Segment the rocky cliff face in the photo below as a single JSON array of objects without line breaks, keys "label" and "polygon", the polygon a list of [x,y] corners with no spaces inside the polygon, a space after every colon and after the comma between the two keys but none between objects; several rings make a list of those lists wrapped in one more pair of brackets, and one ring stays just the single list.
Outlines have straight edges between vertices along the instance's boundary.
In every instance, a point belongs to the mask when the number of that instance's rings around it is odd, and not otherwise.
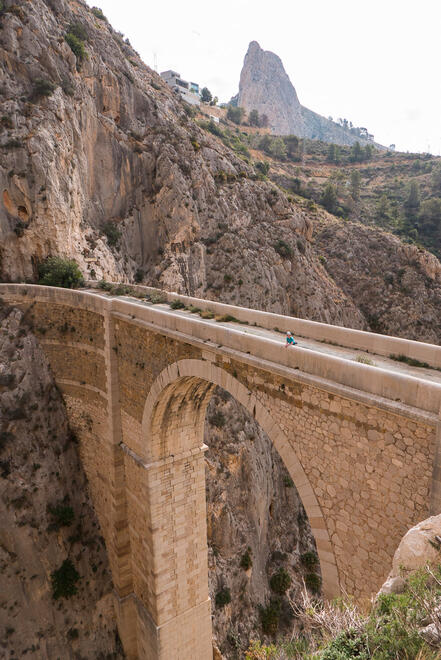
[{"label": "rocky cliff face", "polygon": [[301,107],[296,91],[284,69],[281,59],[274,53],[270,51],[264,51],[256,41],[252,41],[248,47],[240,77],[239,88],[238,105],[249,111],[256,109],[261,114],[266,114],[273,132],[280,135],[293,134],[303,136],[305,131],[305,123],[302,116]]},{"label": "rocky cliff face", "polygon": [[330,215],[324,214],[324,222],[315,224],[315,248],[320,252],[328,274],[333,280],[360,309],[372,330],[382,333],[437,344],[441,344],[441,264],[434,255],[414,245],[404,244],[396,237],[379,229],[359,224],[330,219]]},{"label": "rocky cliff face", "polygon": [[[87,277],[127,281],[135,278],[180,292],[217,297],[231,293],[231,298],[260,307],[361,327],[364,322],[358,311],[333,284],[309,247],[312,226],[307,216],[270,183],[257,181],[253,168],[190,119],[183,104],[115,31],[81,2],[39,0],[21,5],[19,10],[8,0],[2,16],[0,41],[3,82],[0,101],[2,119],[0,174],[2,201],[0,208],[0,264],[2,280],[35,279],[37,263],[50,254],[63,254],[76,258]],[[83,47],[87,55],[79,62],[65,39],[72,29],[84,35]],[[277,239],[289,244],[289,259],[273,251]]]},{"label": "rocky cliff face", "polygon": [[[217,389],[211,401],[207,413],[205,441],[209,448],[206,458],[207,498],[207,518],[209,553],[209,582],[214,614],[213,625],[215,638],[224,656],[231,659],[241,657],[251,638],[262,638],[261,610],[277,599],[280,608],[275,625],[275,633],[281,635],[288,633],[293,627],[292,613],[287,599],[270,588],[271,577],[282,568],[291,577],[291,583],[287,591],[294,599],[303,586],[302,579],[308,571],[301,562],[306,553],[315,553],[315,547],[308,520],[295,487],[277,452],[266,435],[247,411],[224,391]],[[230,591],[231,601],[223,605],[218,602],[218,597],[226,588]]]},{"label": "rocky cliff face", "polygon": [[360,137],[351,134],[335,123],[301,105],[295,89],[288,76],[279,57],[270,51],[264,51],[256,41],[252,41],[249,45],[241,72],[237,104],[249,111],[256,109],[260,115],[266,114],[273,133],[280,135],[292,135],[344,145],[351,145],[357,141],[364,143]]},{"label": "rocky cliff face", "polygon": [[[60,394],[54,383],[44,356],[18,309],[0,306],[0,638],[0,657],[67,658],[124,658],[117,636],[112,599],[112,582],[103,540],[88,492],[86,479],[78,455],[78,448],[68,428],[64,405]],[[67,559],[80,576],[76,583],[77,593],[67,597],[61,594],[54,600],[52,573],[60,569]],[[59,584],[63,589],[69,585],[68,571],[59,577]]]}]

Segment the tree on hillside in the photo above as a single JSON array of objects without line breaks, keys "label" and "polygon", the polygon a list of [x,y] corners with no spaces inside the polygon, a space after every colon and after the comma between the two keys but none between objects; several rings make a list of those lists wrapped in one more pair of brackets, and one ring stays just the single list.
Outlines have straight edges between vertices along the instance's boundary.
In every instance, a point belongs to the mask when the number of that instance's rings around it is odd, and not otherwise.
[{"label": "tree on hillside", "polygon": [[201,91],[201,100],[206,103],[210,103],[212,100],[212,95],[210,91],[207,87],[203,87]]},{"label": "tree on hillside", "polygon": [[248,118],[249,122],[251,126],[256,126],[256,127],[260,126],[260,120],[258,110],[254,109],[250,111]]},{"label": "tree on hillside", "polygon": [[210,102],[210,106],[216,106],[218,102],[218,97],[216,96],[214,96],[212,100]]},{"label": "tree on hillside", "polygon": [[372,146],[373,145],[367,144],[364,149],[364,160],[369,160],[372,158],[373,150],[374,150]]},{"label": "tree on hillside", "polygon": [[404,203],[404,208],[406,216],[408,220],[412,220],[416,218],[418,212],[420,207],[420,200],[419,187],[417,181],[411,181],[409,188],[407,197]]},{"label": "tree on hillside", "polygon": [[270,168],[270,166],[269,162],[265,161],[258,161],[255,165],[255,167],[262,175],[267,176]]},{"label": "tree on hillside", "polygon": [[273,157],[283,160],[286,158],[287,152],[284,140],[279,137],[272,139],[269,149],[270,153]]},{"label": "tree on hillside", "polygon": [[328,162],[334,163],[337,164],[340,162],[340,151],[339,147],[335,144],[331,143],[328,148],[328,153],[327,158]]},{"label": "tree on hillside", "polygon": [[437,162],[434,166],[432,170],[431,179],[431,187],[433,194],[437,194],[441,193],[441,162]]},{"label": "tree on hillside", "polygon": [[289,135],[284,138],[285,145],[286,147],[287,157],[292,160],[301,160],[302,147],[303,145],[298,137],[294,135]]},{"label": "tree on hillside", "polygon": [[350,194],[354,201],[356,201],[359,199],[360,193],[361,176],[359,170],[354,170],[351,172],[350,183]]},{"label": "tree on hillside", "polygon": [[351,149],[350,160],[353,162],[361,162],[363,159],[363,151],[359,142],[357,142],[359,141],[355,142]]},{"label": "tree on hillside", "polygon": [[441,238],[441,198],[433,198],[422,201],[419,217],[419,223],[418,223],[422,233],[427,234],[432,238],[437,239]]},{"label": "tree on hillside", "polygon": [[227,114],[227,119],[239,125],[242,123],[243,116],[245,111],[242,107],[229,105],[228,107]]},{"label": "tree on hillside", "polygon": [[262,114],[260,117],[260,126],[266,128],[264,127],[268,127],[269,123],[269,119],[267,115],[266,114]]},{"label": "tree on hillside", "polygon": [[375,218],[378,224],[382,226],[387,226],[390,219],[390,205],[387,197],[384,193],[378,201],[375,213]]},{"label": "tree on hillside", "polygon": [[272,141],[272,139],[269,135],[265,135],[260,139],[259,144],[259,148],[269,155],[271,154],[271,150],[270,149]]},{"label": "tree on hillside", "polygon": [[320,202],[325,209],[331,213],[335,213],[337,206],[338,200],[336,190],[334,186],[330,183],[328,183],[325,188],[320,198]]}]

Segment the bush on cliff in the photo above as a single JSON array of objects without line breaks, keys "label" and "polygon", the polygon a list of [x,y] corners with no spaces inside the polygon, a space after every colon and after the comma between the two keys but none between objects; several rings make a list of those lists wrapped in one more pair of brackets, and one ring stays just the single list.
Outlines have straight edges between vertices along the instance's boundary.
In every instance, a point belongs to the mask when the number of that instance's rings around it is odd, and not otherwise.
[{"label": "bush on cliff", "polygon": [[[338,599],[332,602],[322,602],[315,596],[311,596],[305,588],[298,601],[290,603],[301,633],[290,635],[290,641],[268,646],[256,641],[252,642],[245,657],[250,660],[294,658],[308,660],[441,660],[441,620],[439,606],[441,599],[441,566],[427,567],[415,572],[406,578],[402,593],[380,594],[373,604],[370,612],[364,614],[351,599]],[[277,631],[278,611],[273,602],[265,608],[260,608],[263,633],[273,635]]]},{"label": "bush on cliff", "polygon": [[44,262],[39,265],[38,271],[39,279],[38,283],[42,285],[66,288],[77,288],[83,286],[84,282],[82,274],[77,264],[74,260],[65,259],[61,257],[48,257]]},{"label": "bush on cliff", "polygon": [[63,598],[68,598],[77,593],[77,588],[76,584],[80,578],[80,576],[70,559],[64,560],[59,569],[53,571],[51,575],[52,587],[52,594],[54,599]]}]

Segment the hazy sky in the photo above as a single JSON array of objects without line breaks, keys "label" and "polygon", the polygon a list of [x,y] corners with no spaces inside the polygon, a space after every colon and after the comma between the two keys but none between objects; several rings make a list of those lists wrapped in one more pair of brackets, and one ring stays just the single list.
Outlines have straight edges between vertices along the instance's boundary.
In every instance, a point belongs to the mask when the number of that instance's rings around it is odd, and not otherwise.
[{"label": "hazy sky", "polygon": [[89,0],[89,5],[99,5],[114,27],[125,34],[146,63],[153,67],[156,54],[159,72],[170,68],[179,72],[183,78],[207,86],[222,101],[228,101],[237,91],[243,59],[250,41],[257,40],[263,48],[279,55],[303,105],[325,116],[345,117],[356,125],[367,127],[377,141],[385,145],[395,143],[398,150],[429,151],[438,155],[441,150],[441,90],[439,68],[441,45],[441,0],[272,0],[192,0],[184,1],[170,0],[151,2],[143,0]]}]

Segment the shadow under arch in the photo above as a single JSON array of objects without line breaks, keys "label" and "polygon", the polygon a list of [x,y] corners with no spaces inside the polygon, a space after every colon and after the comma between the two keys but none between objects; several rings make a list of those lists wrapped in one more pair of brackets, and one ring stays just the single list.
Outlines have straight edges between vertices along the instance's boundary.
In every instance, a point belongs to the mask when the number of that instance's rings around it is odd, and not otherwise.
[{"label": "shadow under arch", "polygon": [[230,393],[256,420],[274,445],[292,478],[307,514],[316,545],[321,567],[323,595],[331,599],[340,593],[337,565],[325,520],[310,482],[297,456],[286,435],[268,409],[263,406],[254,394],[228,372],[207,360],[183,359],[170,365],[162,371],[153,384],[145,403],[142,422],[142,436],[145,441],[145,459],[150,463],[173,460],[179,456],[192,456],[203,450],[203,435],[206,410],[214,389],[217,385]]}]

